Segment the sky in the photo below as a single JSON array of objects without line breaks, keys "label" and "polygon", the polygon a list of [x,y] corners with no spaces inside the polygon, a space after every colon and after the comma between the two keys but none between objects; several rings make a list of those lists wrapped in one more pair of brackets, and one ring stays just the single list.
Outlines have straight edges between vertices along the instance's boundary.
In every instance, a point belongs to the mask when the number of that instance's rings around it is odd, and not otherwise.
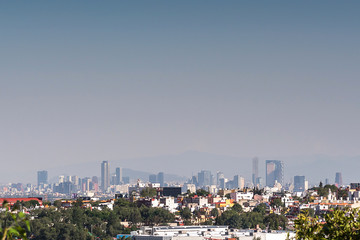
[{"label": "sky", "polygon": [[205,1],[9,1],[0,3],[0,157],[1,161],[0,182],[7,181],[14,167],[22,171],[34,171],[69,164],[109,160],[130,159],[178,154],[188,151],[195,151],[246,158],[257,156],[263,159],[270,159],[275,156],[292,156],[320,154],[330,156],[359,156],[360,127],[359,92],[360,35],[358,10],[360,5],[359,1]]}]

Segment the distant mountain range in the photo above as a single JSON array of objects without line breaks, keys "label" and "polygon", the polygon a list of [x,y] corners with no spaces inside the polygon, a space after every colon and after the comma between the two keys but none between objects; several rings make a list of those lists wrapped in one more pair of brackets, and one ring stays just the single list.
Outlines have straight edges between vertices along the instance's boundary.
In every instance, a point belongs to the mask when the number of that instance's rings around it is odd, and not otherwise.
[{"label": "distant mountain range", "polygon": [[[193,151],[189,151],[180,154],[141,158],[116,160],[112,159],[108,159],[110,164],[110,173],[113,174],[116,167],[123,167],[123,176],[128,176],[132,179],[140,179],[146,182],[150,174],[156,174],[159,172],[165,172],[165,181],[183,181],[202,170],[210,170],[215,176],[217,171],[223,171],[226,177],[230,179],[237,174],[244,176],[247,182],[251,181],[252,167],[252,157],[248,157],[244,158]],[[294,175],[305,175],[310,182],[316,184],[328,178],[331,184],[335,178],[335,172],[342,172],[344,183],[356,182],[360,182],[360,177],[359,173],[360,165],[360,157],[343,157],[341,156],[333,157],[322,155],[315,155],[311,156],[289,156],[285,157],[277,156],[266,157],[259,156],[259,175],[265,179],[265,159],[276,159],[284,161],[285,167],[285,181],[292,181]],[[50,180],[57,181],[57,176],[62,174],[67,175],[78,175],[79,177],[92,176],[100,176],[101,163],[102,159],[97,162],[77,163],[69,165],[55,167],[48,170]],[[4,183],[6,176],[11,176],[12,179],[16,178],[18,182],[36,182],[36,171],[32,171],[25,169],[14,176],[8,172],[2,172],[0,181]]]}]

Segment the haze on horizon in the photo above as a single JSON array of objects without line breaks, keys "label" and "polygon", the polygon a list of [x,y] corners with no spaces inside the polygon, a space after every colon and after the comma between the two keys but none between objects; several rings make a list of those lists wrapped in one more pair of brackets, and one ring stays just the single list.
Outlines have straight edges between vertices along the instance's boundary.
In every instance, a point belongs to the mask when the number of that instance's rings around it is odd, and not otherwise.
[{"label": "haze on horizon", "polygon": [[16,172],[33,171],[77,163],[179,154],[190,150],[239,157],[259,156],[262,160],[280,156],[325,155],[335,157],[360,155],[359,66],[360,58],[359,1],[246,2],[238,1],[128,1],[110,2],[36,1],[28,2],[12,1],[0,3],[0,55],[0,99],[1,119],[0,155],[2,166],[0,170],[0,182],[6,181]]}]

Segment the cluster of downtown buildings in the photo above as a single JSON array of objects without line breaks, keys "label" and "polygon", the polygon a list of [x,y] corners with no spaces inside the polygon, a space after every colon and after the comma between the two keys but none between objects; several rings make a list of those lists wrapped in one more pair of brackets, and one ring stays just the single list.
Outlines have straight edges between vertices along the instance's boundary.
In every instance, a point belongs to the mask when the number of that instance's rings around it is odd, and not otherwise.
[{"label": "cluster of downtown buildings", "polygon": [[[59,176],[57,183],[48,184],[48,171],[37,171],[37,185],[10,184],[6,186],[1,186],[0,191],[1,195],[9,198],[0,198],[0,204],[5,200],[12,203],[37,199],[33,198],[24,199],[19,197],[40,197],[39,202],[61,199],[61,206],[68,209],[80,196],[83,200],[83,207],[93,208],[92,203],[96,201],[100,210],[106,207],[113,209],[116,198],[123,198],[155,208],[164,208],[172,213],[176,213],[187,207],[192,213],[196,212],[200,213],[190,221],[196,225],[215,221],[215,217],[210,213],[215,209],[221,213],[233,207],[235,203],[240,204],[244,212],[250,212],[260,204],[265,203],[266,207],[266,213],[284,214],[283,208],[272,204],[277,200],[281,202],[285,208],[289,226],[293,225],[297,215],[303,209],[312,209],[317,213],[325,213],[334,208],[360,208],[360,183],[354,183],[347,187],[348,197],[338,197],[335,192],[328,191],[327,196],[321,196],[314,190],[308,190],[308,184],[304,176],[294,176],[294,183],[284,183],[284,162],[277,160],[265,160],[265,182],[259,175],[259,160],[255,157],[252,161],[252,176],[250,184],[246,182],[243,176],[236,175],[229,179],[221,172],[217,172],[215,176],[209,170],[203,170],[183,183],[171,183],[166,181],[164,173],[150,174],[147,181],[142,181],[123,176],[122,168],[116,167],[113,175],[111,173],[109,162],[105,161],[101,162],[101,176],[97,176],[81,178],[77,176]],[[191,236],[193,240],[201,240],[210,238],[223,239],[235,238],[249,240],[258,237],[269,239],[286,239],[287,234],[283,232],[272,232],[272,233],[259,229],[231,232],[227,226],[181,226],[184,220],[177,214],[174,224],[168,227],[153,227],[148,229],[144,226],[139,230],[132,233],[132,239],[137,240],[180,240]],[[156,195],[152,197],[141,196],[141,191],[147,188],[156,189]],[[335,181],[338,186],[342,186],[342,178],[341,173],[336,173]],[[199,188],[210,192],[202,196],[197,194]],[[312,201],[304,202],[299,201],[299,197],[309,197]],[[120,222],[126,226],[127,222]]]},{"label": "cluster of downtown buildings", "polygon": [[[48,171],[37,171],[37,185],[16,183],[0,186],[0,192],[1,196],[43,196],[50,200],[67,197],[74,198],[79,196],[83,196],[105,198],[114,196],[116,193],[125,195],[131,194],[131,190],[139,186],[139,180],[128,176],[123,176],[122,167],[116,167],[111,175],[110,165],[108,161],[101,162],[101,176],[84,177],[59,175],[56,183],[49,184],[48,177]],[[193,176],[185,182],[170,182],[166,181],[164,172],[160,172],[157,174],[150,174],[147,182],[142,180],[141,186],[147,186],[148,182],[153,187],[180,187],[182,192],[194,192],[198,189],[203,189],[213,194],[217,194],[219,190],[254,188],[273,187],[291,192],[296,192],[300,194],[308,189],[308,182],[304,176],[294,176],[294,183],[284,183],[284,165],[283,161],[277,160],[265,160],[265,182],[259,174],[259,161],[257,157],[252,160],[252,170],[251,181],[246,182],[244,176],[236,175],[229,179],[225,177],[224,173],[219,171],[214,175],[209,170],[201,170],[197,175]],[[342,187],[342,180],[341,173],[336,173],[335,184]],[[325,184],[330,183],[326,179]]]}]

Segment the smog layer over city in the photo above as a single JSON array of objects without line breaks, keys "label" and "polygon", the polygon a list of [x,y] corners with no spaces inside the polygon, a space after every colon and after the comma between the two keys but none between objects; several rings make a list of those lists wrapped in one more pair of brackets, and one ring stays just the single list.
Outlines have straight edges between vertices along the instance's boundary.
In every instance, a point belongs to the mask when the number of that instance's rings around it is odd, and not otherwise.
[{"label": "smog layer over city", "polygon": [[[0,215],[26,213],[20,226],[30,219],[29,229],[17,235],[0,220],[0,236],[36,239],[97,239],[172,240],[164,236],[172,236],[173,240],[199,240],[205,236],[201,225],[209,226],[206,231],[215,232],[206,239],[313,239],[315,235],[331,239],[332,235],[321,224],[330,224],[326,216],[338,208],[358,211],[360,190],[360,126],[359,68],[360,60],[359,1],[317,1],[185,1],[10,1],[0,3],[0,94],[1,124],[0,151],[0,206],[15,206],[21,202],[36,201],[34,206],[21,205],[18,211],[0,211]],[[75,228],[64,233],[59,226],[46,238],[38,224],[39,211],[60,211],[65,214],[79,207],[86,218],[89,205],[100,210],[107,207],[119,222],[103,219],[98,224],[68,220]],[[302,235],[300,221],[303,208],[321,225],[313,235]],[[144,205],[162,219],[145,218]],[[244,215],[261,213],[258,222]],[[194,225],[194,234],[184,230],[186,225]],[[125,206],[137,214],[123,215]],[[274,236],[266,235],[271,231],[286,231]],[[171,231],[169,227],[154,228],[173,225],[179,227]],[[188,239],[181,239],[180,232],[187,235]],[[151,234],[146,230],[144,226],[152,227]]]}]

